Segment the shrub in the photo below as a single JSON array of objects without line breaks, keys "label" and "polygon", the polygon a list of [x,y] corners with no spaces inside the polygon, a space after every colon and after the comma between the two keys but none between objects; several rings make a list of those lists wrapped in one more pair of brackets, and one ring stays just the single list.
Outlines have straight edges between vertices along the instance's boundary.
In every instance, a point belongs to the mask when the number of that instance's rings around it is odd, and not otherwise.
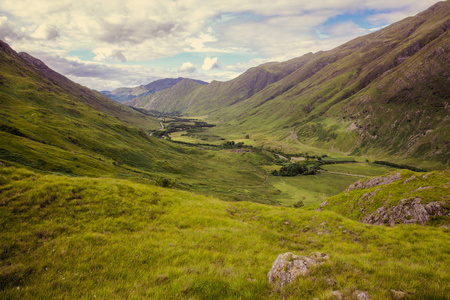
[{"label": "shrub", "polygon": [[163,187],[170,188],[174,186],[176,182],[172,179],[164,177],[158,177],[156,180],[156,184]]},{"label": "shrub", "polygon": [[304,204],[302,200],[299,200],[299,201],[293,204],[292,206],[295,208],[299,208],[304,206]]}]

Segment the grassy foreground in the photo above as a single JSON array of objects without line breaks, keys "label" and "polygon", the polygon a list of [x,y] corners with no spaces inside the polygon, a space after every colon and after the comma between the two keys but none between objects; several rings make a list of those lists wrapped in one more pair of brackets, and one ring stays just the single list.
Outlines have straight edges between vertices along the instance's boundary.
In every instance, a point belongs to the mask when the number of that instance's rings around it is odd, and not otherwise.
[{"label": "grassy foreground", "polygon": [[[367,291],[373,299],[390,299],[390,289],[405,291],[413,299],[448,299],[450,278],[449,229],[423,226],[397,226],[393,228],[366,225],[346,218],[334,212],[319,212],[283,207],[276,207],[247,202],[226,202],[182,191],[135,183],[125,180],[102,178],[79,178],[42,174],[1,164],[0,169],[0,263],[0,299],[7,299],[125,299],[151,298],[156,299],[259,299],[263,298],[312,299],[330,299],[332,290],[340,290],[348,298],[355,289]],[[268,283],[267,275],[277,255],[289,251],[302,255],[317,251],[329,254],[330,260],[316,269],[307,277],[301,279],[281,290],[277,290]]]}]

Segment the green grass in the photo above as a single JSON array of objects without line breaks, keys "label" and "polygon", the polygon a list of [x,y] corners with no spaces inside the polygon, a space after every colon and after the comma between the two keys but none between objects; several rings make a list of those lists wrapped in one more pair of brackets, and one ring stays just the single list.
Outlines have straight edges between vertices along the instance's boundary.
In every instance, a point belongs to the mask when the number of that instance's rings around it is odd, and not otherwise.
[{"label": "green grass", "polygon": [[350,174],[354,174],[368,176],[376,176],[385,174],[393,170],[391,168],[383,166],[375,165],[368,163],[346,163],[344,164],[321,165],[321,168],[327,171],[343,173]]},{"label": "green grass", "polygon": [[314,175],[309,175],[289,177],[275,176],[270,176],[269,183],[271,184],[277,189],[281,191],[281,193],[279,197],[282,204],[290,206],[300,200],[304,201],[305,208],[316,205],[324,201],[329,197],[343,192],[348,186],[358,180],[358,178],[346,176],[322,173]]},{"label": "green grass", "polygon": [[[392,228],[364,225],[345,218],[333,212],[316,212],[299,209],[268,206],[245,202],[231,203],[176,190],[135,183],[125,180],[102,178],[69,178],[65,176],[45,175],[12,167],[0,166],[0,220],[2,228],[0,235],[0,298],[5,299],[49,298],[54,299],[122,299],[126,298],[179,299],[307,299],[313,298],[330,299],[331,291],[340,289],[348,298],[355,289],[367,291],[373,299],[387,299],[391,289],[405,291],[414,299],[445,299],[449,294],[448,286],[450,265],[448,229],[419,226],[399,226]],[[276,289],[268,283],[267,273],[278,254],[290,251],[303,256],[315,251],[327,253],[331,260],[312,271],[309,277],[300,278],[282,290]]]}]

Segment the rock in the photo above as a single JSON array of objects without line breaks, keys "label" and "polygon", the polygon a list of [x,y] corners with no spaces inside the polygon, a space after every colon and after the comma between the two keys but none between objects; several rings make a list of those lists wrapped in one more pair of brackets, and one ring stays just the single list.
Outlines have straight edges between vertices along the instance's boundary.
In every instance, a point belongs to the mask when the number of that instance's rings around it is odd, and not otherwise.
[{"label": "rock", "polygon": [[280,254],[275,261],[272,268],[268,274],[269,282],[273,284],[278,285],[282,287],[292,282],[299,276],[306,276],[310,273],[310,269],[315,266],[320,264],[323,261],[328,259],[328,255],[322,253],[316,252],[313,253],[309,256],[298,256],[290,252],[286,253]]},{"label": "rock", "polygon": [[401,199],[398,205],[387,208],[383,206],[372,213],[362,218],[361,221],[365,223],[379,225],[385,225],[392,226],[399,223],[408,224],[418,223],[422,225],[426,224],[433,216],[450,216],[450,213],[441,202],[432,202],[425,204],[421,204],[421,197],[417,197],[413,199]]},{"label": "rock", "polygon": [[360,180],[353,184],[349,186],[349,188],[345,191],[350,191],[356,189],[363,189],[370,188],[374,186],[385,185],[389,184],[393,182],[398,181],[401,179],[401,175],[398,171],[396,173],[385,176],[374,177],[368,180],[364,181],[365,180]]},{"label": "rock", "polygon": [[323,202],[318,206],[320,207],[315,210],[317,211],[321,211],[323,207],[327,205],[328,203],[329,202],[325,201]]},{"label": "rock", "polygon": [[407,294],[405,292],[393,290],[391,289],[390,291],[392,299],[396,300],[403,299],[407,297]]},{"label": "rock", "polygon": [[403,184],[405,184],[416,178],[416,176],[414,175],[404,181]]},{"label": "rock", "polygon": [[326,281],[327,284],[331,286],[333,286],[337,285],[337,283],[335,279],[333,278],[327,278]]},{"label": "rock", "polygon": [[357,299],[368,300],[370,300],[369,294],[366,292],[358,290],[356,290],[353,294]]},{"label": "rock", "polygon": [[336,291],[332,291],[332,295],[333,299],[342,300],[344,299],[343,293],[341,291],[337,290]]}]

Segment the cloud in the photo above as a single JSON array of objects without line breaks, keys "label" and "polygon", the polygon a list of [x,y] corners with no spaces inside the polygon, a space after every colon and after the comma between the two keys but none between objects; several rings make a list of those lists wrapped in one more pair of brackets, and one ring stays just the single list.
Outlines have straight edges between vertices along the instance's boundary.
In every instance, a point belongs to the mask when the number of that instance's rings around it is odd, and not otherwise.
[{"label": "cloud", "polygon": [[112,66],[97,62],[85,62],[73,57],[68,58],[62,57],[57,54],[51,54],[44,52],[28,52],[33,56],[41,60],[52,69],[64,75],[74,81],[94,89],[101,90],[112,90],[119,87],[132,86],[136,86],[149,83],[157,79],[171,77],[177,77],[177,74],[141,66],[128,66],[114,65]]},{"label": "cloud", "polygon": [[97,48],[99,49],[95,49],[94,48],[93,53],[97,55],[94,58],[94,60],[101,61],[116,61],[125,62],[126,58],[122,52],[122,51],[116,49],[108,48]]},{"label": "cloud", "polygon": [[208,71],[215,68],[219,68],[218,62],[218,58],[216,57],[212,58],[208,57],[206,57],[202,66],[202,70],[207,71]]},{"label": "cloud", "polygon": [[29,36],[36,39],[47,40],[54,40],[60,36],[58,30],[55,25],[42,24],[38,26],[38,28]]},{"label": "cloud", "polygon": [[0,39],[5,41],[14,40],[19,40],[23,38],[23,34],[19,32],[17,32],[13,25],[9,22],[7,17],[5,16],[0,16]]},{"label": "cloud", "polygon": [[184,63],[183,63],[179,69],[179,72],[192,73],[196,71],[196,66],[194,65],[190,62],[186,62]]}]

